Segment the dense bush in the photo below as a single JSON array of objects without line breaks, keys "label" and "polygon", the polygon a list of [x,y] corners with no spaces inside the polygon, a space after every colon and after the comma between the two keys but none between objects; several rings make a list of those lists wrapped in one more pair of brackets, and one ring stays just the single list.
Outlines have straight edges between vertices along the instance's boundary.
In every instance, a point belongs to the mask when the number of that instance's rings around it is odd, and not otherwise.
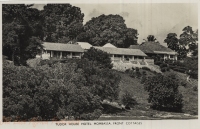
[{"label": "dense bush", "polygon": [[161,72],[166,72],[166,69],[165,68],[161,68]]},{"label": "dense bush", "polygon": [[141,84],[144,84],[146,82],[147,78],[146,74],[145,76],[144,74],[141,78]]},{"label": "dense bush", "polygon": [[186,81],[182,81],[181,84],[181,86],[186,87],[187,86],[187,82]]},{"label": "dense bush", "polygon": [[126,69],[125,72],[126,73],[130,73],[131,70],[130,69]]},{"label": "dense bush", "polygon": [[130,70],[129,73],[130,77],[137,78],[139,78],[143,75],[139,72],[141,71],[136,71]]},{"label": "dense bush", "polygon": [[164,62],[160,61],[156,61],[155,64],[155,65],[159,65],[159,66]]},{"label": "dense bush", "polygon": [[142,71],[142,75],[144,76],[148,74],[147,73],[146,71]]},{"label": "dense bush", "polygon": [[182,101],[182,94],[179,93],[178,88],[179,84],[174,74],[171,74],[164,76],[160,74],[157,74],[156,76],[148,78],[148,79],[145,84],[145,91],[146,89],[149,93],[149,96],[148,100],[152,105],[150,106],[154,109],[160,110],[171,111],[179,112],[181,111],[183,106]]},{"label": "dense bush", "polygon": [[90,87],[94,93],[100,96],[101,96],[102,101],[103,99],[114,100],[118,98],[119,89],[120,77],[116,71],[109,70],[108,68],[106,69],[100,69],[93,64],[93,62],[89,62],[87,59],[83,59],[77,62],[78,66],[78,68],[83,70],[83,74],[86,80],[86,85]]},{"label": "dense bush", "polygon": [[113,66],[111,62],[112,62],[110,58],[109,54],[101,50],[96,49],[92,47],[88,50],[88,51],[84,53],[83,58],[85,58],[89,60],[90,61],[97,62],[97,66],[98,65],[102,68],[107,68],[111,69]]},{"label": "dense bush", "polygon": [[165,63],[164,63],[160,64],[161,69],[162,68],[167,67],[169,66]]},{"label": "dense bush", "polygon": [[142,67],[143,71],[144,70],[150,71],[150,68],[146,67]]},{"label": "dense bush", "polygon": [[[169,68],[175,71],[188,74],[188,76],[189,74],[191,78],[198,79],[198,58],[190,57],[185,58],[182,62],[180,61],[172,61],[174,62],[167,60],[165,60],[165,63],[169,65]],[[165,66],[160,62],[156,62],[161,68],[162,71],[162,67]],[[165,71],[164,68],[163,71]],[[191,72],[188,72],[189,71]]]},{"label": "dense bush", "polygon": [[4,118],[8,120],[12,116],[12,121],[17,120],[17,121],[26,120],[49,120],[62,119],[67,116],[76,119],[85,119],[83,120],[97,119],[101,114],[102,110],[101,101],[105,99],[114,99],[118,98],[118,91],[119,93],[118,85],[120,81],[118,74],[108,69],[100,69],[92,63],[87,60],[74,60],[74,63],[55,63],[51,64],[51,68],[47,65],[40,66],[33,68],[22,66],[4,65],[3,70],[3,114]]},{"label": "dense bush", "polygon": [[198,69],[195,71],[191,71],[189,74],[191,78],[198,79]]},{"label": "dense bush", "polygon": [[123,95],[121,102],[122,100],[122,102],[125,106],[126,107],[134,108],[134,106],[138,104],[137,102],[133,97],[127,90]]},{"label": "dense bush", "polygon": [[187,74],[190,75],[191,78],[198,79],[198,58],[193,58],[195,57],[191,58],[189,57],[184,59],[184,64],[187,69]]},{"label": "dense bush", "polygon": [[198,86],[194,86],[193,89],[193,91],[198,91]]},{"label": "dense bush", "polygon": [[135,68],[136,72],[139,72],[140,70],[141,69],[137,67]]}]

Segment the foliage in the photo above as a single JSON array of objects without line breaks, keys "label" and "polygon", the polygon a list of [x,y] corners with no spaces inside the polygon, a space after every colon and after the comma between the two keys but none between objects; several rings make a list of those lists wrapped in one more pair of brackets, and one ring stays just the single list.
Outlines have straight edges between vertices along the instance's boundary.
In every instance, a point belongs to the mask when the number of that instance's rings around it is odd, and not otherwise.
[{"label": "foliage", "polygon": [[[14,116],[12,120],[30,120],[34,119],[38,120],[47,120],[62,119],[67,116],[70,118],[87,120],[96,119],[101,115],[102,110],[101,101],[105,99],[117,99],[119,90],[118,89],[118,85],[120,81],[120,77],[116,73],[111,71],[107,69],[100,69],[92,65],[92,62],[85,60],[75,60],[68,63],[52,63],[51,66],[47,65],[44,65],[33,68],[23,66],[19,66],[9,65],[5,64],[3,68],[3,116],[8,117]],[[40,119],[35,118],[40,117]]]},{"label": "foliage", "polygon": [[96,62],[98,66],[100,66],[102,68],[107,68],[111,69],[113,66],[111,62],[112,62],[110,58],[109,54],[101,50],[96,49],[92,47],[88,50],[88,51],[84,53],[83,58],[88,59],[90,61]]},{"label": "foliage", "polygon": [[168,48],[173,49],[171,50],[178,51],[179,49],[179,47],[177,35],[176,33],[169,33],[164,41],[166,43],[167,43]]},{"label": "foliage", "polygon": [[165,68],[161,68],[161,72],[166,72],[166,69]]},{"label": "foliage", "polygon": [[137,67],[135,68],[136,72],[139,72],[141,70]]},{"label": "foliage", "polygon": [[193,89],[193,91],[198,91],[198,86],[194,86]]},{"label": "foliage", "polygon": [[182,64],[185,69],[185,72],[187,72],[187,74],[191,76],[193,78],[198,79],[198,58],[192,57],[188,57],[184,59]]},{"label": "foliage", "polygon": [[[177,61],[172,62],[168,60],[164,61],[166,63],[159,62],[155,62],[155,64],[159,65],[161,67],[161,71],[163,67],[167,65],[168,66],[167,69],[168,71],[169,68],[175,71],[182,72],[180,73],[185,73],[189,75],[190,75],[190,77],[197,79],[198,79],[198,58],[194,57],[188,57],[184,59],[183,62]],[[165,71],[165,69],[162,70]]]},{"label": "foliage", "polygon": [[92,62],[90,62],[86,59],[85,59],[78,61],[78,68],[84,69],[83,70],[84,76],[86,80],[86,85],[91,88],[93,93],[99,95],[101,98],[101,100],[107,99],[108,100],[116,100],[118,97],[119,91],[118,86],[120,81],[120,77],[117,73],[116,71],[109,70],[108,68],[102,69],[103,68],[98,68],[98,65],[96,65]]},{"label": "foliage", "polygon": [[187,57],[187,54],[190,52],[191,53],[193,57],[198,57],[198,30],[194,31],[193,32],[192,27],[188,26],[184,27],[182,31],[184,32],[181,35],[180,33],[180,37],[178,40],[177,35],[176,33],[169,33],[164,41],[166,43],[167,43],[168,48],[172,48],[171,49],[176,51],[178,53],[178,57],[179,59],[183,59]]},{"label": "foliage", "polygon": [[157,40],[154,35],[148,35],[147,40],[147,41],[151,42],[155,42]]},{"label": "foliage", "polygon": [[123,95],[121,102],[122,100],[122,102],[125,106],[126,107],[134,108],[134,106],[138,104],[137,102],[133,97],[127,90]]},{"label": "foliage", "polygon": [[150,68],[146,67],[142,67],[143,71],[144,70],[150,71]]},{"label": "foliage", "polygon": [[44,10],[42,10],[40,14],[42,23],[43,34],[44,36],[44,40],[48,42],[58,42],[67,43],[71,40],[76,39],[76,36],[82,32],[83,26],[83,19],[84,15],[81,11],[79,7],[76,7],[69,4],[48,4],[44,6]]},{"label": "foliage", "polygon": [[3,27],[2,25],[3,31],[3,55],[7,55],[8,59],[14,61],[15,64],[21,64],[25,65],[27,59],[35,57],[36,53],[38,47],[41,47],[41,27],[39,14],[39,10],[30,7],[33,5],[15,4],[3,4],[2,13],[2,19]]},{"label": "foliage", "polygon": [[147,79],[147,76],[145,75],[144,74],[141,78],[141,84],[144,84]]},{"label": "foliage", "polygon": [[128,75],[129,74],[130,77],[135,78],[140,78],[142,75],[139,68],[137,67],[134,69],[129,69],[125,71]]},{"label": "foliage", "polygon": [[178,88],[179,84],[174,74],[170,74],[165,76],[158,74],[157,75],[149,78],[148,79],[145,84],[145,89],[149,92],[149,96],[148,100],[152,105],[150,106],[154,109],[159,110],[173,111],[177,111],[179,112],[181,111],[183,106],[182,101],[182,94],[179,93]]},{"label": "foliage", "polygon": [[77,40],[79,41],[92,43],[91,44],[91,45],[96,46],[102,46],[106,44],[106,43],[110,43],[117,47],[128,47],[131,45],[137,44],[137,37],[138,33],[137,30],[131,28],[127,28],[125,22],[125,20],[119,15],[100,15],[100,16],[93,18],[84,25],[84,31],[77,36]]},{"label": "foliage", "polygon": [[[189,52],[194,52],[192,51],[196,50],[197,46],[198,36],[198,31],[193,31],[192,28],[193,27],[187,26],[185,28],[184,27],[182,31],[184,32],[180,35],[180,37],[179,41],[181,46],[184,47],[188,46],[188,48],[186,50]],[[196,56],[195,54],[194,56]]]},{"label": "foliage", "polygon": [[187,82],[185,81],[181,81],[181,85],[184,87],[188,86],[187,85]]}]

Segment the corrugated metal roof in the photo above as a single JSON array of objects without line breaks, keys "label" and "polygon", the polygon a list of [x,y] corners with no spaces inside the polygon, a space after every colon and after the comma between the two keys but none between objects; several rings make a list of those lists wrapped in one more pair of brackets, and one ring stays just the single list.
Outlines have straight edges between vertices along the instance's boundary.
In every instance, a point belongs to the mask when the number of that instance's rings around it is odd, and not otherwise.
[{"label": "corrugated metal roof", "polygon": [[124,48],[119,48],[105,47],[98,47],[94,46],[94,48],[99,49],[110,54],[123,55],[127,55],[142,56],[147,56],[145,53],[138,49],[134,49]]},{"label": "corrugated metal roof", "polygon": [[63,51],[78,52],[84,52],[84,51],[81,47],[80,45],[72,44],[57,43],[46,42],[43,42],[42,46],[43,45],[45,50],[59,51]]},{"label": "corrugated metal roof", "polygon": [[128,48],[135,49],[139,49],[143,51],[145,53],[159,53],[159,52],[171,54],[174,55],[172,54],[176,54],[176,52],[175,52],[169,48],[166,47],[158,43],[152,42],[145,42],[139,45],[132,45]]},{"label": "corrugated metal roof", "polygon": [[84,49],[89,49],[93,46],[87,42],[77,42],[78,46],[79,45]]}]

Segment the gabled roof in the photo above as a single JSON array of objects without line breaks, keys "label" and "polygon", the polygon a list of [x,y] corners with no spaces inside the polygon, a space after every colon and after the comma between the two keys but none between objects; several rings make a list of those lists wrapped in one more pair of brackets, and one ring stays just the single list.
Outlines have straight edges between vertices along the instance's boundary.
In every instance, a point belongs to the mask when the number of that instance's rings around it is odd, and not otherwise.
[{"label": "gabled roof", "polygon": [[89,49],[93,46],[87,42],[77,42],[78,46],[79,45],[84,49]]},{"label": "gabled roof", "polygon": [[111,44],[112,43],[108,43],[103,46],[104,47],[110,47],[115,48],[117,47]]},{"label": "gabled roof", "polygon": [[72,44],[57,43],[46,42],[42,42],[44,43],[42,44],[45,50],[59,51],[63,51],[76,52],[84,52],[84,51],[81,47],[80,45]]},{"label": "gabled roof", "polygon": [[176,53],[175,51],[171,50],[171,49],[164,46],[158,43],[154,42],[143,42],[142,44],[138,45],[132,45],[128,48],[135,49],[139,49],[143,51],[145,53],[149,53],[153,54],[151,53],[164,54],[168,54],[175,55]]},{"label": "gabled roof", "polygon": [[142,56],[147,56],[145,53],[138,49],[134,49],[124,48],[120,48],[106,47],[98,47],[94,46],[94,48],[99,49],[110,54],[123,55],[127,55]]}]

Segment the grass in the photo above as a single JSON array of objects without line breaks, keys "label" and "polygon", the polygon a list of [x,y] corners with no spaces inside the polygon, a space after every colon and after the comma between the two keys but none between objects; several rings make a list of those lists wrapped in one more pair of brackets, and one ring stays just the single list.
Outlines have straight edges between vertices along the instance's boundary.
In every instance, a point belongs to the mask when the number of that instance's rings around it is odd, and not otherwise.
[{"label": "grass", "polygon": [[[144,87],[139,78],[134,78],[130,77],[127,73],[118,72],[121,77],[120,87],[119,100],[121,99],[124,93],[129,92],[135,99],[138,103],[132,110],[114,114],[105,114],[110,116],[103,116],[98,119],[101,120],[144,120],[163,119],[197,119],[197,117],[195,116],[190,116],[191,115],[198,115],[198,91],[194,91],[192,85],[188,84],[187,85],[186,87],[180,86],[179,89],[183,96],[183,113],[167,112],[154,110],[150,108],[150,103],[148,103],[148,92],[144,90]],[[147,74],[147,76],[153,76],[155,73],[148,71],[145,70]],[[181,81],[185,80],[185,76],[177,76],[180,81]],[[141,74],[144,70],[140,70]],[[186,114],[190,114],[189,116]],[[177,73],[180,74],[182,73]],[[164,117],[167,116],[169,117]]]}]

